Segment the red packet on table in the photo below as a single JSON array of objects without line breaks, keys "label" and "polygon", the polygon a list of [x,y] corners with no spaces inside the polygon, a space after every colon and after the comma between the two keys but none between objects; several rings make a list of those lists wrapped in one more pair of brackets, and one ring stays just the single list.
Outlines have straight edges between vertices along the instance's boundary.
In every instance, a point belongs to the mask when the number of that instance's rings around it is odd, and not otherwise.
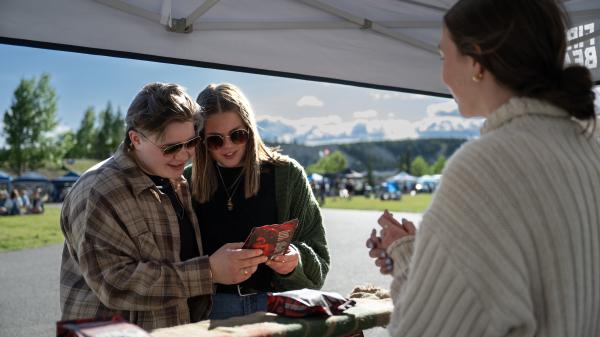
[{"label": "red packet on table", "polygon": [[254,227],[245,241],[242,248],[247,249],[262,249],[264,255],[270,258],[284,254],[290,244],[299,222],[299,219],[293,219],[281,224],[266,225],[259,227]]}]

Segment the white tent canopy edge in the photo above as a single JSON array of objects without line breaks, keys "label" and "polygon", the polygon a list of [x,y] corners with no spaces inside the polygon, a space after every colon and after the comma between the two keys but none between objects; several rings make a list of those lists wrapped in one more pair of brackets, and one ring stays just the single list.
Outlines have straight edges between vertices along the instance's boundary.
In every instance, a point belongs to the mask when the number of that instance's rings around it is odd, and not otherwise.
[{"label": "white tent canopy edge", "polygon": [[[0,43],[30,46],[238,71],[441,96],[449,96],[439,77],[440,61],[436,51],[443,12],[454,2],[450,0],[259,0],[248,1],[228,0],[163,0],[60,0],[46,1],[24,0],[4,0],[0,5]],[[571,62],[583,64],[591,69],[596,82],[600,82],[600,70],[597,63],[598,49],[597,37],[600,32],[600,0],[574,0],[564,2],[573,23],[567,35],[571,43],[566,58]]]}]

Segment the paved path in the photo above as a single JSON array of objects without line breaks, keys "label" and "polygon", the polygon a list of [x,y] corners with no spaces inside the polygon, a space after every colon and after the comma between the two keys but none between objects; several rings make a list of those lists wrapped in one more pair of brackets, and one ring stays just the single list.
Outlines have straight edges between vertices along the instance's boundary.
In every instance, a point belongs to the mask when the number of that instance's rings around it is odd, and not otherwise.
[{"label": "paved path", "polygon": [[[54,245],[36,249],[31,249],[14,252],[0,253],[0,337],[10,337],[31,336],[50,337],[55,336],[54,322],[59,319],[60,314],[58,290],[60,259],[63,245]],[[354,286],[368,283],[387,288],[391,280],[388,276],[380,275],[368,255],[364,243],[370,232],[376,225],[376,220],[380,212],[323,209],[323,213],[332,259],[332,266],[323,290],[335,291],[343,295],[350,293]],[[385,329],[377,328],[365,332],[366,337],[382,337],[387,335]],[[398,218],[403,216],[416,222],[420,221],[420,214],[396,214]]]}]

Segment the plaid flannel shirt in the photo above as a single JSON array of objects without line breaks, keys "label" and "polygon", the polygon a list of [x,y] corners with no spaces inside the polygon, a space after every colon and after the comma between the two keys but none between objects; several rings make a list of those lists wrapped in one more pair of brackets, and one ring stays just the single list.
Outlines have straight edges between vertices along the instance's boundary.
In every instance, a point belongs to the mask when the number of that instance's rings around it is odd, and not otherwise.
[{"label": "plaid flannel shirt", "polygon": [[[201,313],[199,320],[209,313],[213,284],[207,255],[180,262],[180,234],[178,220],[168,196],[159,191],[151,180],[125,152],[122,144],[114,156],[94,167],[81,176],[63,203],[60,221],[65,240],[61,266],[60,285],[60,301],[63,319],[72,319],[92,317],[104,317],[118,314],[147,330],[177,325],[190,322],[190,310],[187,304],[187,298],[203,295],[195,299],[196,304],[192,311]],[[191,207],[191,200],[186,180],[182,178],[172,182],[193,224],[201,256],[202,248],[197,219]]]}]

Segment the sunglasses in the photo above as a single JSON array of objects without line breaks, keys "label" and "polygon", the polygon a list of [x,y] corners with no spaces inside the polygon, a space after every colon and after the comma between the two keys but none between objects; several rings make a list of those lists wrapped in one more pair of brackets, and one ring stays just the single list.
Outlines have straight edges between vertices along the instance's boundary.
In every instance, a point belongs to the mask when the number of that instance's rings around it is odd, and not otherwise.
[{"label": "sunglasses", "polygon": [[183,147],[184,148],[189,149],[194,147],[198,144],[201,139],[201,136],[196,136],[186,141],[179,143],[173,144],[157,145],[141,132],[136,131],[145,138],[152,144],[158,148],[162,151],[163,155],[171,155],[179,153]]},{"label": "sunglasses", "polygon": [[240,129],[231,131],[229,135],[225,136],[217,134],[206,136],[204,141],[207,147],[211,150],[215,150],[221,148],[224,144],[226,138],[230,139],[232,143],[238,145],[247,143],[249,139],[249,132],[244,129]]}]

